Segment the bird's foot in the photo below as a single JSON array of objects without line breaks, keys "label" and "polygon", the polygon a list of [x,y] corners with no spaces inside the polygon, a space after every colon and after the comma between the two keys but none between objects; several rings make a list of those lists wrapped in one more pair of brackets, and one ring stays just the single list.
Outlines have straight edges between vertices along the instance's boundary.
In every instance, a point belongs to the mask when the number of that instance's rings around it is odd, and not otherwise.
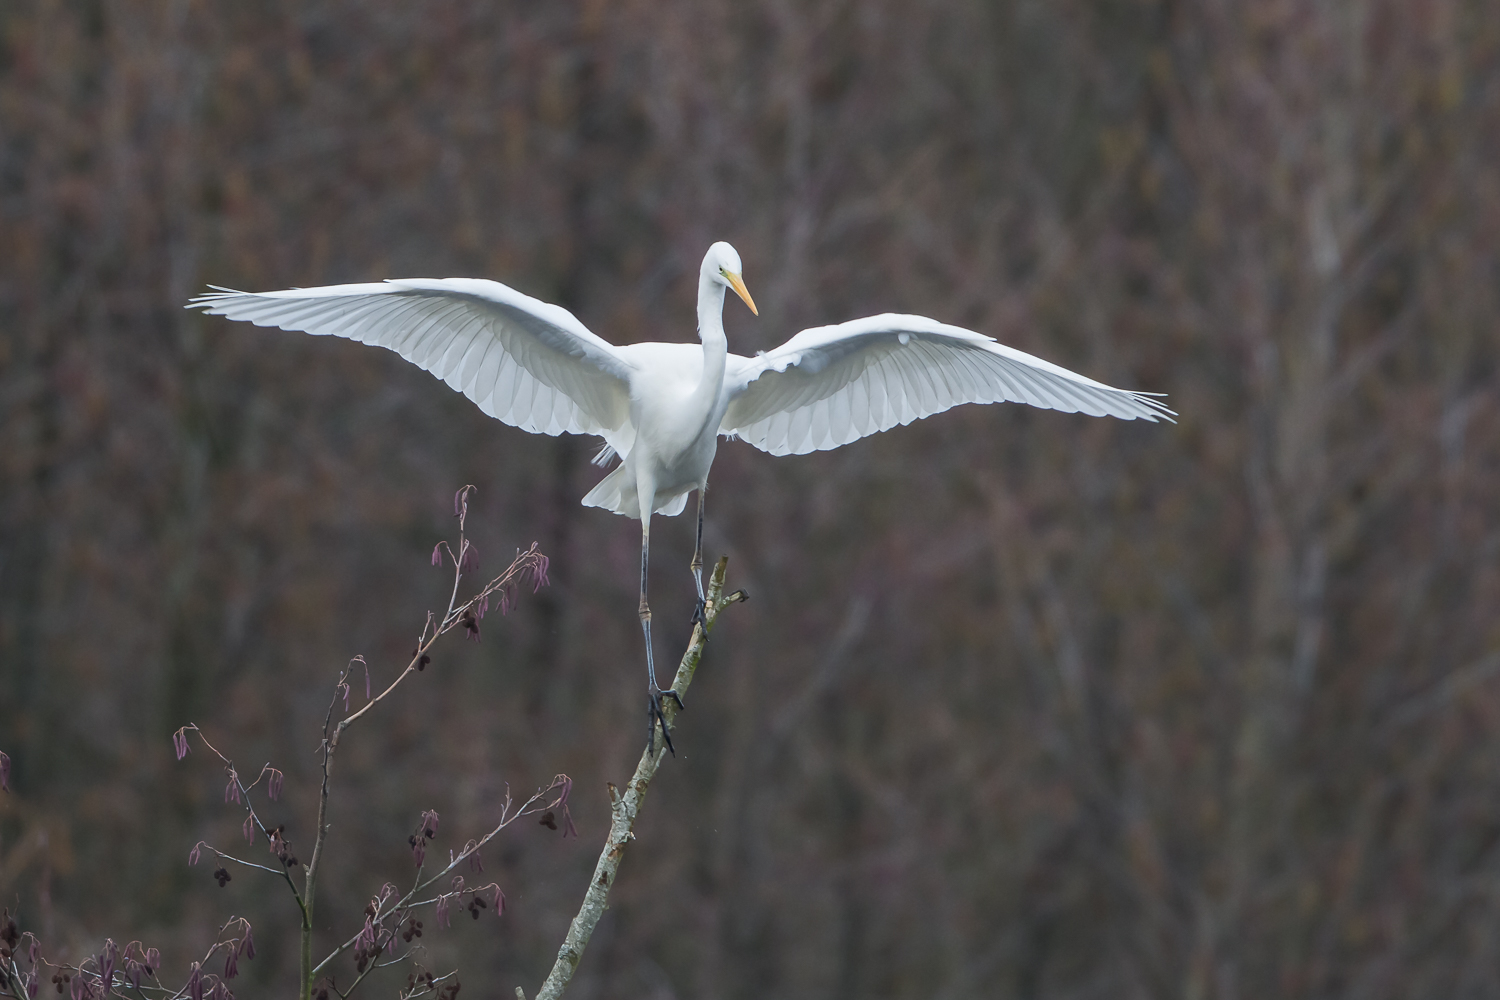
[{"label": "bird's foot", "polygon": [[690,625],[697,625],[702,626],[705,642],[707,641],[708,635],[708,623],[706,617],[706,599],[701,597],[697,599],[693,614],[690,620]]},{"label": "bird's foot", "polygon": [[674,689],[662,690],[653,686],[648,693],[648,751],[654,753],[656,728],[659,724],[664,744],[675,758],[675,749],[671,740],[668,722],[663,711],[663,700],[670,697],[677,704],[679,711],[684,709],[683,701]]}]

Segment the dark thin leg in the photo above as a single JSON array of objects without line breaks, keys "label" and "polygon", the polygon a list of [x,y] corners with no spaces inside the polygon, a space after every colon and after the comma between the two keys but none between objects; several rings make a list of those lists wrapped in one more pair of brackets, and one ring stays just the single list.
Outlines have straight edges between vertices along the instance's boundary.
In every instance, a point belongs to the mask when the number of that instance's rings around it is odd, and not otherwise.
[{"label": "dark thin leg", "polygon": [[694,575],[697,592],[697,603],[690,624],[704,625],[706,638],[706,601],[702,578],[702,544],[706,487],[706,483],[701,485],[698,490],[699,503],[695,551],[689,568]]},{"label": "dark thin leg", "polygon": [[673,690],[662,690],[657,683],[654,667],[653,645],[651,638],[651,614],[647,600],[647,588],[649,557],[649,522],[643,520],[643,531],[639,615],[645,641],[648,669],[648,748],[654,749],[655,730],[659,723],[666,746],[675,757],[675,750],[671,740],[667,722],[662,709],[662,697],[670,697],[677,702],[679,709],[684,708],[680,696]]}]

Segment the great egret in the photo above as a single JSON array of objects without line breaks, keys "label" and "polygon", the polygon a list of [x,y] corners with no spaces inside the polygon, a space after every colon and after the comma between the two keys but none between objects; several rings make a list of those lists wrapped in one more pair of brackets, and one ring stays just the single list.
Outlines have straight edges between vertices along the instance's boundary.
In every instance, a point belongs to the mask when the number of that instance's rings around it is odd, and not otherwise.
[{"label": "great egret", "polygon": [[971,331],[913,315],[885,314],[802,331],[781,346],[752,358],[729,354],[721,316],[727,288],[759,315],[741,276],[741,257],[727,242],[710,246],[700,268],[697,309],[700,345],[671,342],[614,346],[589,331],[568,311],[491,280],[462,278],[393,280],[258,293],[223,290],[195,297],[188,307],[268,327],[337,336],[390,349],[467,395],[488,415],[532,433],[600,435],[607,442],[594,461],[602,466],[616,453],[624,460],[581,501],[641,520],[642,537],[639,617],[646,645],[652,741],[657,723],[672,748],[661,704],[664,693],[655,678],[647,588],[651,514],[681,514],[691,491],[699,491],[697,540],[691,566],[699,598],[695,621],[703,614],[702,545],[704,495],[719,436],[738,437],[776,456],[833,448],[963,403],[1021,402],[1057,410],[1155,421],[1174,413],[1152,395],[1112,388]]}]

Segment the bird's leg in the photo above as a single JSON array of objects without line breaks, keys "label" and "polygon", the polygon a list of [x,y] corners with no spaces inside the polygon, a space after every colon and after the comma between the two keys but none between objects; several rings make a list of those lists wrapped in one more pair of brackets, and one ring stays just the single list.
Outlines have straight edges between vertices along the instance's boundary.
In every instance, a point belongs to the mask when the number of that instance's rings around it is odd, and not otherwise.
[{"label": "bird's leg", "polygon": [[698,515],[695,551],[690,564],[690,569],[694,576],[697,593],[697,603],[690,624],[704,625],[706,641],[706,601],[702,579],[702,544],[706,487],[705,483],[698,488]]},{"label": "bird's leg", "polygon": [[660,725],[664,742],[669,751],[675,756],[675,752],[662,706],[663,696],[669,696],[676,701],[680,710],[684,707],[680,697],[674,690],[668,689],[664,691],[658,686],[654,668],[653,644],[651,638],[651,614],[647,598],[647,588],[649,557],[649,511],[642,519],[643,526],[639,615],[645,642],[648,671],[648,749],[654,751],[655,729]]}]

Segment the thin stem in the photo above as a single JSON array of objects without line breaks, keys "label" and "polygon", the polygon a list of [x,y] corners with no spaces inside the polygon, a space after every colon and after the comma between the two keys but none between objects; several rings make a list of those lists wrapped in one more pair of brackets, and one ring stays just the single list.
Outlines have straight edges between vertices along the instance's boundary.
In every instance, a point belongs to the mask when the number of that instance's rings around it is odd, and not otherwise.
[{"label": "thin stem", "polygon": [[481,600],[498,592],[510,584],[539,556],[536,543],[518,556],[503,574],[491,581],[477,595],[455,608],[456,594],[462,574],[458,569],[459,560],[455,558],[455,578],[453,592],[448,608],[430,636],[426,635],[426,627],[409,663],[399,676],[385,689],[362,707],[339,723],[339,730],[346,728],[383,700],[412,673],[417,671],[423,655],[427,654],[439,637],[450,631],[462,621],[465,613],[479,604]]},{"label": "thin stem", "polygon": [[[555,781],[552,785],[535,793],[514,813],[510,812],[511,804],[508,793],[500,821],[494,829],[456,855],[447,866],[429,878],[424,880],[418,875],[417,881],[407,893],[386,907],[381,908],[370,918],[373,923],[378,924],[393,913],[408,911],[437,903],[441,896],[413,902],[413,897],[451,873],[461,864],[486,845],[510,824],[523,817],[556,805],[556,800],[544,801],[546,796],[558,787],[560,782]],[[331,952],[310,971],[314,977],[335,959],[354,945],[363,931],[357,933]]]},{"label": "thin stem", "polygon": [[[226,930],[235,923],[240,923],[242,933],[250,926],[245,918],[231,918],[220,927],[217,934],[215,943],[209,947],[198,964],[200,970],[206,969],[208,962],[221,948],[237,946],[239,939],[228,942],[221,940]],[[162,988],[161,992],[168,995],[170,1000],[177,1000],[188,995],[188,986],[186,984],[176,990]],[[82,972],[82,963],[76,968],[78,972]]]},{"label": "thin stem", "polygon": [[273,873],[285,874],[285,869],[279,869],[247,861],[219,851],[210,845],[205,845],[212,851],[217,859],[226,860],[250,868],[262,870]]},{"label": "thin stem", "polygon": [[335,986],[334,991],[342,998],[346,998],[353,994],[363,980],[380,965],[374,961],[370,961],[362,972],[359,972],[354,982],[344,991],[340,991]]},{"label": "thin stem", "polygon": [[[329,728],[338,697],[336,685],[334,698],[329,707],[323,729],[323,756],[315,839],[312,855],[306,870],[304,895],[301,901],[301,923],[299,965],[302,1000],[311,1000],[313,970],[311,957],[312,937],[312,920],[317,878],[327,831],[327,808],[332,759],[340,736],[349,720],[342,721],[330,737]],[[340,677],[340,686],[348,680],[350,672],[347,667]]]},{"label": "thin stem", "polygon": [[[537,588],[546,583],[547,560],[534,542],[524,553],[519,550],[509,566],[466,602],[458,605],[457,597],[471,546],[464,534],[467,486],[460,494],[459,548],[456,555],[445,541],[439,545],[452,557],[454,577],[447,608],[440,619],[429,612],[409,663],[384,690],[335,724],[334,717],[341,695],[347,706],[354,674],[352,663],[364,665],[368,692],[370,667],[358,656],[340,674],[322,726],[322,759],[315,838],[301,893],[288,871],[255,864],[223,853],[206,844],[216,857],[283,876],[300,910],[300,997],[311,1000],[314,974],[353,943],[345,943],[315,968],[312,963],[312,930],[317,881],[329,829],[328,818],[332,764],[344,731],[386,698],[410,675],[429,663],[428,652],[440,637],[461,623],[477,637],[477,620],[484,614],[491,596],[499,592],[502,612],[508,601],[507,589],[529,574]],[[273,788],[280,777],[267,763],[254,783],[246,785],[231,760],[214,746],[195,725],[188,725],[174,737],[174,743],[185,754],[186,730],[192,730],[228,770],[233,790],[248,812],[247,820],[272,842],[274,851],[283,845],[279,830],[270,832],[254,808],[250,791],[271,771]],[[425,880],[419,867],[414,885],[396,906],[400,906],[471,857],[511,821],[533,810],[540,798],[560,786],[556,783],[529,799],[518,813],[509,815],[511,804],[508,792],[499,825],[480,841],[466,845],[441,872]],[[0,990],[13,988],[11,971],[0,965]],[[284,861],[292,857],[286,851],[276,851]],[[564,801],[566,789],[557,801]]]},{"label": "thin stem", "polygon": [[[332,760],[344,731],[388,696],[409,676],[420,669],[423,659],[439,638],[459,624],[481,602],[508,586],[525,572],[531,570],[538,580],[545,580],[545,558],[539,553],[536,543],[518,555],[502,574],[492,580],[467,602],[456,606],[458,590],[463,577],[463,558],[469,547],[460,525],[459,554],[453,557],[454,581],[448,606],[440,621],[435,622],[430,614],[409,663],[387,687],[363,706],[333,726],[332,717],[337,700],[337,694],[325,718],[323,748],[324,752],[316,833],[312,856],[307,869],[304,893],[299,899],[302,911],[302,927],[300,962],[302,999],[310,1000],[314,976],[350,947],[358,935],[341,945],[315,966],[312,962],[311,946],[313,903],[327,832],[327,806]],[[414,895],[451,871],[489,841],[510,822],[529,811],[545,791],[529,799],[520,812],[507,818],[503,811],[500,824],[476,844],[464,850],[442,871],[424,882],[419,875],[417,883],[387,914],[406,905]],[[351,673],[347,670],[340,677],[339,685],[350,682]]]},{"label": "thin stem", "polygon": [[[557,1000],[574,974],[595,926],[605,910],[609,889],[613,884],[626,846],[633,837],[632,829],[650,782],[667,751],[654,740],[642,754],[634,775],[623,793],[611,785],[611,827],[580,910],[573,920],[550,974],[535,1000]],[[691,683],[709,633],[722,609],[745,598],[743,590],[723,597],[724,580],[728,560],[725,556],[715,565],[706,599],[703,619],[695,628],[688,647],[682,658],[671,689],[681,696]],[[669,699],[663,699],[662,708],[669,726],[677,714],[676,705]]]},{"label": "thin stem", "polygon": [[435,635],[423,645],[419,645],[416,654],[407,666],[389,686],[360,709],[348,717],[340,721],[334,734],[335,743],[340,733],[386,697],[411,673],[415,672],[421,655],[425,654],[437,637]]},{"label": "thin stem", "polygon": [[[428,982],[424,981],[422,986],[410,993],[402,991],[397,994],[402,1000],[412,1000],[438,991],[434,988],[438,985],[456,977],[456,970],[440,976],[435,976]],[[402,958],[410,958],[410,952]]]},{"label": "thin stem", "polygon": [[18,963],[13,959],[0,962],[0,986],[6,991],[5,995],[20,998],[26,995]]},{"label": "thin stem", "polygon": [[[223,762],[233,776],[233,780],[239,788],[245,808],[257,829],[269,840],[270,832],[254,808],[249,794],[254,785],[259,783],[259,776],[254,784],[246,786],[240,778],[232,760],[210,742],[204,733],[194,724],[190,724],[183,729],[189,729],[196,733],[201,743]],[[285,868],[273,869],[240,861],[252,867],[260,867],[279,874],[292,893],[299,907],[305,909],[302,896],[290,874]],[[233,858],[208,845],[217,856]],[[266,773],[263,766],[262,776]]]},{"label": "thin stem", "polygon": [[460,551],[458,555],[453,557],[455,568],[455,577],[448,607],[448,616],[452,613],[462,575],[462,557],[466,552],[468,543],[461,533],[460,538]]}]

